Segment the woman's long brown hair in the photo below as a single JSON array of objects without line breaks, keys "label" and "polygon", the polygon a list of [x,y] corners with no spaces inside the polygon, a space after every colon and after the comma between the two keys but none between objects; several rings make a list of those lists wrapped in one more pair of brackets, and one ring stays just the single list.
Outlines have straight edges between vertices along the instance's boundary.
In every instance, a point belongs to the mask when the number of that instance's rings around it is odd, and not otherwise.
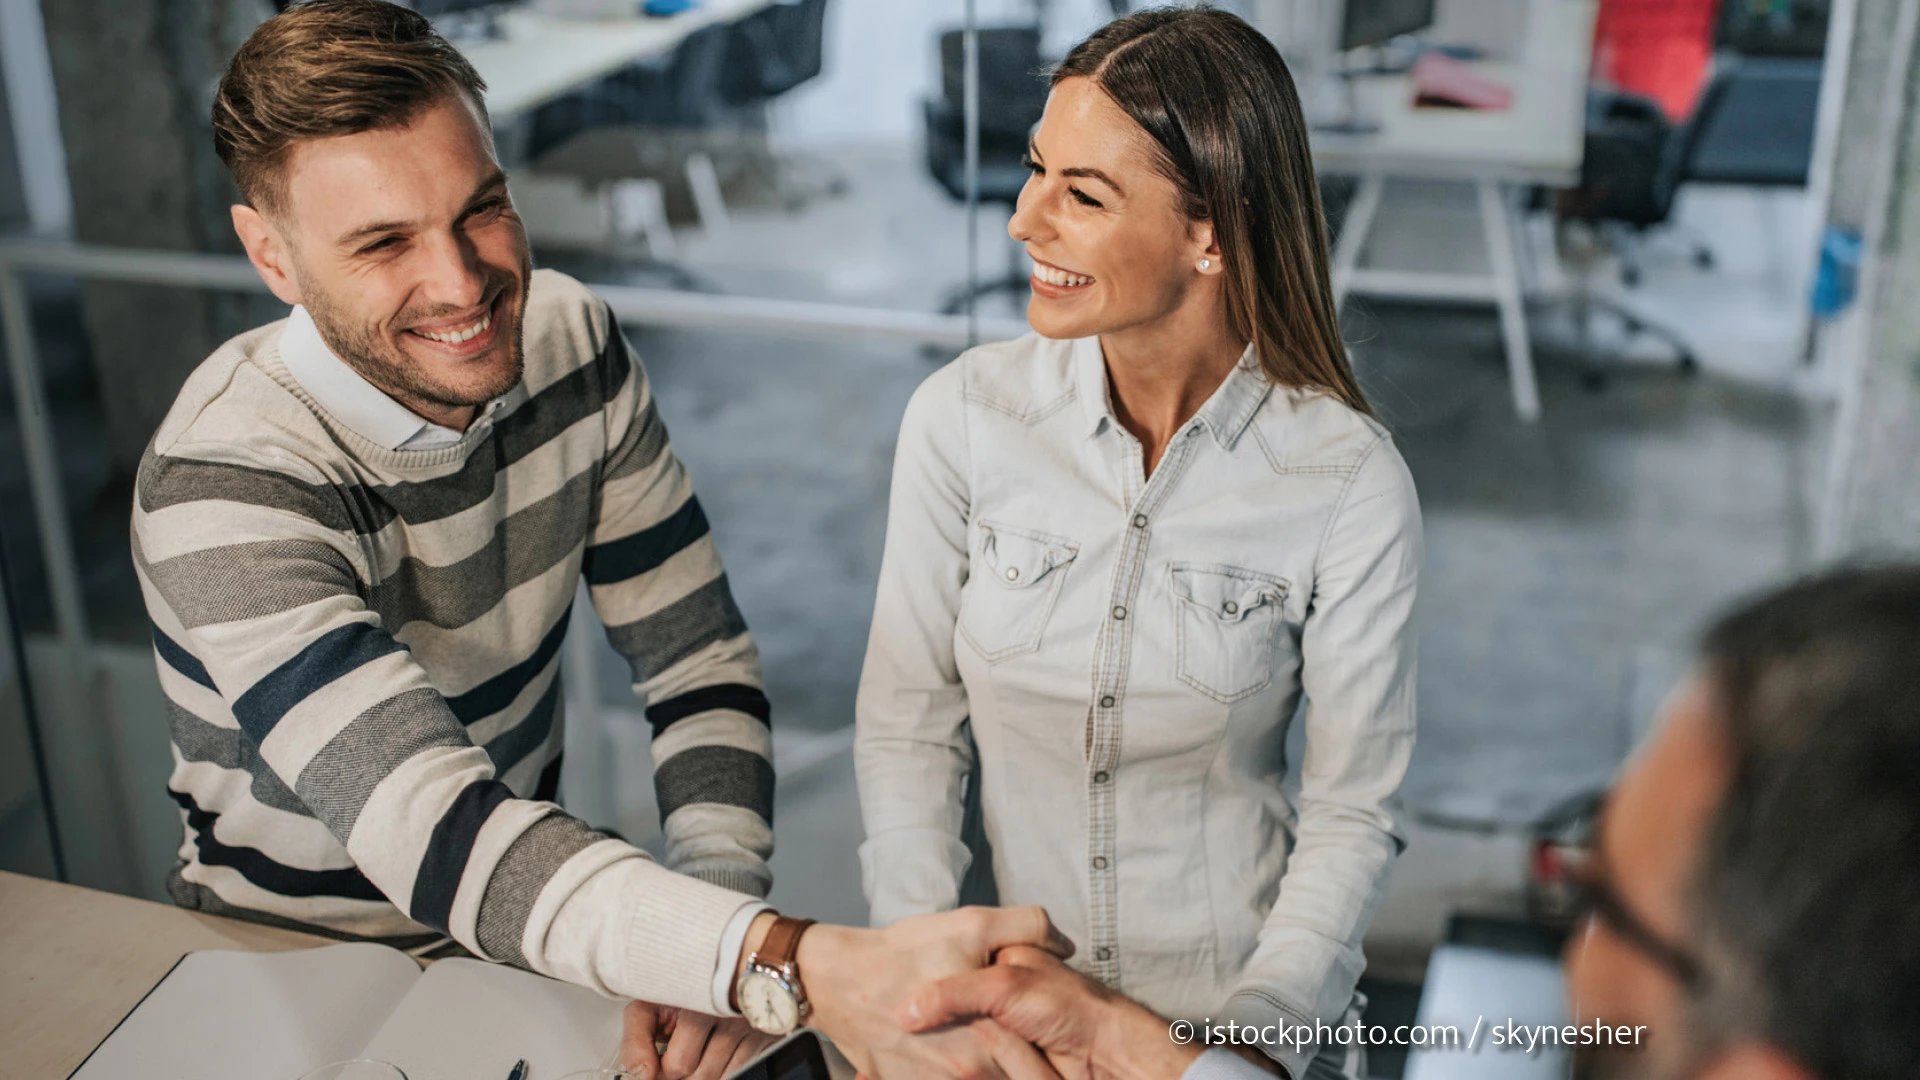
[{"label": "woman's long brown hair", "polygon": [[1188,219],[1211,222],[1221,250],[1230,329],[1251,344],[1264,371],[1277,386],[1320,388],[1363,414],[1373,415],[1348,362],[1331,293],[1327,233],[1299,98],[1292,77],[1273,44],[1238,17],[1210,8],[1165,8],[1141,11],[1113,21],[1076,46],[1052,74],[1053,84],[1072,77],[1089,77],[1144,129],[1157,147],[1160,170],[1180,191]]}]

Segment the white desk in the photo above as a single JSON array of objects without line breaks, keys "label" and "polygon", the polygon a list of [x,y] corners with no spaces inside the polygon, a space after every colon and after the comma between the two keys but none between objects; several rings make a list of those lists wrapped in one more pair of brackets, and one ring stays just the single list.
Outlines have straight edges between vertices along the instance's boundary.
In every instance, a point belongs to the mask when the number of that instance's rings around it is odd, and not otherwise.
[{"label": "white desk", "polygon": [[524,7],[508,9],[500,18],[502,38],[461,42],[458,46],[488,84],[487,107],[496,124],[521,117],[538,106],[628,66],[667,55],[696,30],[717,23],[732,22],[772,4],[776,0],[703,0],[692,9],[679,15],[658,18],[639,15],[600,19],[560,17]]},{"label": "white desk", "polygon": [[[1412,79],[1405,75],[1361,78],[1357,90],[1362,117],[1378,123],[1379,130],[1362,135],[1311,133],[1317,169],[1359,176],[1360,182],[1332,257],[1332,275],[1336,306],[1351,292],[1408,298],[1494,302],[1499,310],[1516,414],[1526,421],[1537,419],[1540,410],[1524,308],[1525,280],[1514,196],[1523,185],[1569,186],[1577,181],[1583,154],[1586,87],[1597,3],[1593,0],[1532,0],[1523,39],[1514,62],[1483,62],[1478,69],[1512,89],[1513,104],[1499,112],[1413,106]],[[1475,186],[1490,270],[1482,274],[1419,272],[1359,266],[1388,178],[1458,181]]]},{"label": "white desk", "polygon": [[[274,952],[338,944],[336,940],[0,871],[0,1080],[58,1080],[69,1075],[187,952],[204,949]],[[855,1071],[829,1042],[825,1048],[834,1080],[852,1080]]]},{"label": "white desk", "polygon": [[336,943],[327,938],[220,917],[0,871],[0,1076],[13,1080],[57,1080],[68,1075],[185,953],[199,949],[232,949],[263,952],[313,947]]}]

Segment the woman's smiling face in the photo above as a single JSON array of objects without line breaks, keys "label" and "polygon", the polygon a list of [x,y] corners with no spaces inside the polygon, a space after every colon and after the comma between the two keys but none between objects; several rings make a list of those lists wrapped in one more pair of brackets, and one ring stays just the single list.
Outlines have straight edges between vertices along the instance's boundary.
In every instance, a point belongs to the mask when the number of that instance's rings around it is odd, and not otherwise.
[{"label": "woman's smiling face", "polygon": [[1186,218],[1177,187],[1158,170],[1151,138],[1091,79],[1073,76],[1054,86],[1030,149],[1030,173],[1008,229],[1034,262],[1028,319],[1035,330],[1048,338],[1065,339],[1109,334],[1158,321],[1182,306],[1197,280],[1196,263],[1209,255],[1211,227]]}]

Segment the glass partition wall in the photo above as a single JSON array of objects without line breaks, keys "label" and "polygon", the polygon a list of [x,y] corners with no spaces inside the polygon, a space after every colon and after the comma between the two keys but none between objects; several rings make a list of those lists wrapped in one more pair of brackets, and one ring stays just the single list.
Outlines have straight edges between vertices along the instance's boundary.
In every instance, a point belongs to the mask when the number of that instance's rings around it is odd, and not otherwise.
[{"label": "glass partition wall", "polygon": [[[18,570],[6,536],[0,531],[0,870],[66,880],[68,876],[54,805],[49,792],[49,772],[42,724],[26,642],[21,632]],[[0,453],[18,459],[17,416],[11,394],[0,394]],[[23,493],[13,490],[0,476],[0,499],[15,505]]]},{"label": "glass partition wall", "polygon": [[[609,298],[650,374],[676,447],[695,479],[738,598],[764,654],[781,770],[780,897],[825,917],[863,919],[853,854],[859,834],[850,760],[852,705],[878,566],[893,438],[912,388],[968,344],[1023,332],[1027,265],[1004,228],[1024,173],[1018,158],[1044,101],[1046,60],[1109,15],[1107,5],[1019,0],[704,0],[668,18],[551,0],[415,0],[486,77],[496,138],[538,264],[572,274]],[[40,403],[22,425],[12,395],[0,417],[0,538],[11,595],[0,642],[0,866],[158,899],[181,842],[180,811],[165,786],[174,761],[145,612],[126,539],[134,467],[185,375],[224,337],[282,316],[218,225],[231,195],[203,125],[156,132],[117,167],[160,190],[201,253],[181,255],[116,229],[92,129],[71,110],[6,132],[56,138],[74,189],[72,224],[34,235],[0,224],[0,274],[15,290],[5,342],[10,385]],[[644,707],[583,604],[565,658],[569,751],[561,795],[571,810],[647,844],[657,835]],[[79,110],[101,82],[126,76],[49,8],[43,32],[57,50],[43,89]],[[227,19],[201,49],[176,50],[153,92],[200,94],[251,26]],[[49,160],[50,147],[13,145],[17,159]],[[194,0],[195,10],[243,6]]]}]

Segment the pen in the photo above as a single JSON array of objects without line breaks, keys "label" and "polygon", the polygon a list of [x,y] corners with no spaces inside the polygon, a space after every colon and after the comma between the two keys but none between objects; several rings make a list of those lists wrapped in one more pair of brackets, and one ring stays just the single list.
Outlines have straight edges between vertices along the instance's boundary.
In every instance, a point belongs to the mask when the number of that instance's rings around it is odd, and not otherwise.
[{"label": "pen", "polygon": [[524,1059],[520,1059],[515,1064],[510,1071],[506,1080],[525,1080],[527,1068],[527,1063]]}]

